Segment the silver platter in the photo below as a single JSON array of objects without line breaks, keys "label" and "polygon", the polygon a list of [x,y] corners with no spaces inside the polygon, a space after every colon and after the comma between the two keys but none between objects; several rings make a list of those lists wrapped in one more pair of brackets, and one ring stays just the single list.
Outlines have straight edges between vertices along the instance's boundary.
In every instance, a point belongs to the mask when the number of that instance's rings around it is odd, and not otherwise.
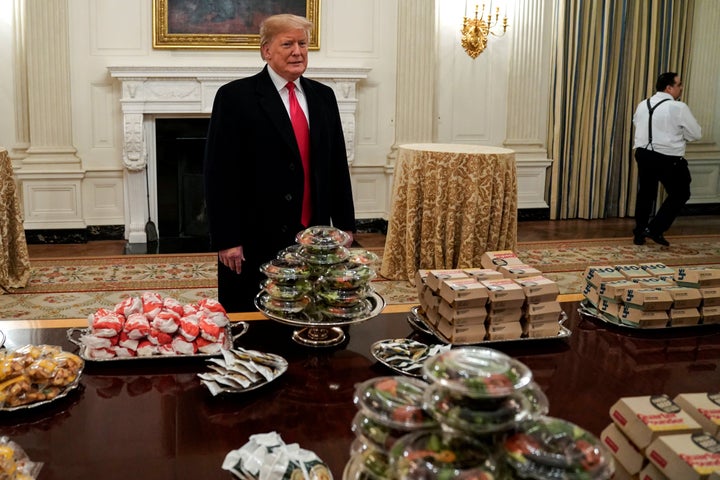
[{"label": "silver platter", "polygon": [[416,306],[411,309],[411,317],[408,317],[408,323],[419,331],[430,334],[434,336],[444,343],[452,345],[482,345],[502,343],[543,341],[567,338],[572,335],[572,331],[562,324],[568,319],[566,312],[562,311],[559,318],[560,328],[559,332],[556,336],[534,337],[524,337],[511,339],[493,340],[486,340],[478,342],[452,342],[436,329],[432,325],[425,316],[420,306]]},{"label": "silver platter", "polygon": [[312,306],[301,312],[296,313],[275,311],[264,308],[260,302],[261,292],[255,297],[255,305],[258,310],[270,319],[293,326],[304,327],[337,327],[349,325],[362,322],[373,318],[381,313],[386,304],[384,299],[377,293],[372,291],[366,299],[369,303],[368,314],[353,318],[343,318],[330,316],[312,308]]},{"label": "silver platter", "polygon": [[49,404],[53,403],[65,397],[79,386],[83,368],[80,368],[74,381],[64,387],[64,389],[55,397],[51,399],[31,403],[12,407],[0,407],[0,412],[9,412],[27,410]]},{"label": "silver platter", "polygon": [[[116,357],[103,359],[93,358],[87,355],[87,347],[78,340],[81,335],[90,334],[91,328],[79,328],[75,327],[67,330],[66,334],[69,341],[79,347],[78,355],[85,361],[96,362],[117,362],[136,361],[179,358],[211,358],[220,355],[220,353],[212,354],[204,354],[200,353],[191,355],[184,355],[180,354],[172,355],[160,355],[125,357]],[[225,339],[222,349],[232,349],[235,340],[245,334],[249,328],[248,322],[231,322],[226,326]],[[233,333],[233,330],[239,330],[239,333]]]},{"label": "silver platter", "polygon": [[593,318],[607,324],[633,331],[650,331],[654,332],[663,331],[676,331],[692,329],[711,329],[715,328],[720,329],[719,323],[668,326],[650,327],[641,327],[634,325],[625,323],[610,316],[605,314],[597,309],[585,299],[580,304],[577,310],[580,314]]}]

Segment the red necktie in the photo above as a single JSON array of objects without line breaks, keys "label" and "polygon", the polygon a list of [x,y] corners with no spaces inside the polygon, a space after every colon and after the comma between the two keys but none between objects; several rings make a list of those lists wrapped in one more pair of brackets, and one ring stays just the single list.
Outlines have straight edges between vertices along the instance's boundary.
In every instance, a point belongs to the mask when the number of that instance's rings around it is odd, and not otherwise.
[{"label": "red necktie", "polygon": [[304,171],[304,186],[302,210],[301,222],[304,227],[310,226],[311,215],[310,174],[310,144],[308,123],[304,113],[298,102],[295,92],[295,87],[294,83],[290,82],[286,84],[289,94],[290,117],[301,157]]}]

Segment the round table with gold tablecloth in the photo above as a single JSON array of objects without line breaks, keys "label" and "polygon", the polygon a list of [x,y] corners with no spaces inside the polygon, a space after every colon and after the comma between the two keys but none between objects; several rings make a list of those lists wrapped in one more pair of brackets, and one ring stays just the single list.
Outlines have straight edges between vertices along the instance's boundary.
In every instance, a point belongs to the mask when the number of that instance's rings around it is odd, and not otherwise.
[{"label": "round table with gold tablecloth", "polygon": [[7,150],[0,148],[0,295],[10,288],[21,288],[26,286],[30,276],[30,264],[24,229],[21,209],[17,195],[12,166]]},{"label": "round table with gold tablecloth", "polygon": [[517,182],[514,150],[490,146],[451,144],[407,144],[399,147],[393,186],[393,200],[381,270],[383,277],[398,280],[413,279],[417,269],[440,269],[478,267],[483,253],[487,251],[514,250],[516,246],[517,226]]}]

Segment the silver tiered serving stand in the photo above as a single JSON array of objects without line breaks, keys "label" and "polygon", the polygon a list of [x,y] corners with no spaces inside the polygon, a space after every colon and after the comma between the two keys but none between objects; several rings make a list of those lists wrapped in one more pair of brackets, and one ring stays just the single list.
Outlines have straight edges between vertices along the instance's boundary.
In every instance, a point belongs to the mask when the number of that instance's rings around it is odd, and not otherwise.
[{"label": "silver tiered serving stand", "polygon": [[293,313],[269,310],[262,305],[261,298],[265,291],[261,291],[255,298],[255,307],[268,318],[284,324],[300,327],[294,331],[292,338],[297,344],[313,347],[326,347],[339,345],[347,338],[341,327],[347,326],[369,320],[380,314],[386,305],[385,300],[377,293],[373,291],[363,301],[368,302],[367,314],[353,318],[345,318],[332,316],[320,311],[312,302],[304,311]]}]

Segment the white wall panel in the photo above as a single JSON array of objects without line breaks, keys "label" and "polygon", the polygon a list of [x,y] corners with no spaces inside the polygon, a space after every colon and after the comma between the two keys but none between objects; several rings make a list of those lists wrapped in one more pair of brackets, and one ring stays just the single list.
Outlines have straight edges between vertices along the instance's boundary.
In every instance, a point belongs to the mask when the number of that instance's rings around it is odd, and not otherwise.
[{"label": "white wall panel", "polygon": [[372,57],[379,57],[378,42],[382,37],[380,30],[382,9],[380,5],[380,0],[335,0],[331,1],[325,0],[321,5],[321,13],[323,20],[324,30],[321,34],[321,49],[325,46],[327,57],[365,56]]},{"label": "white wall panel", "polygon": [[84,219],[88,225],[116,225],[124,223],[123,206],[124,201],[123,194],[123,172],[87,172],[83,184],[83,203]]},{"label": "white wall panel", "polygon": [[86,0],[90,14],[90,31],[91,51],[93,55],[145,54],[151,44],[150,35],[152,31],[146,27],[151,24],[151,2],[147,0]]},{"label": "white wall panel", "polygon": [[92,115],[90,128],[92,132],[92,146],[95,148],[111,148],[116,146],[115,138],[113,128],[113,116],[116,109],[116,99],[113,94],[113,90],[112,85],[106,84],[93,84],[91,87],[91,111]]}]

